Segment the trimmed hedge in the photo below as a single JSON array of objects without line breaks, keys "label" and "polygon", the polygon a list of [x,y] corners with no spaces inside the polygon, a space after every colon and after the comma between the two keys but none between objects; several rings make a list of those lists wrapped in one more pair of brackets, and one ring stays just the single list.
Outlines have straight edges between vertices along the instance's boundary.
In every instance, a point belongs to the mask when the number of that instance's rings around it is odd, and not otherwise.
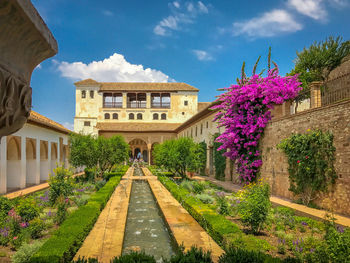
[{"label": "trimmed hedge", "polygon": [[70,215],[67,218],[63,223],[35,254],[31,258],[29,262],[34,263],[43,263],[69,262],[73,257],[94,225],[99,215],[117,186],[121,180],[120,176],[110,177],[108,182],[97,192],[92,195],[86,205],[81,207]]},{"label": "trimmed hedge", "polygon": [[120,166],[118,168],[111,172],[105,173],[103,176],[103,180],[104,178],[107,182],[111,177],[118,176],[123,176],[127,171],[129,167],[130,166],[124,165]]},{"label": "trimmed hedge", "polygon": [[150,170],[153,175],[158,176],[163,176],[172,177],[175,175],[171,172],[165,171],[160,171],[154,166],[149,166],[148,169]]},{"label": "trimmed hedge", "polygon": [[202,202],[198,199],[194,197],[185,189],[179,186],[170,179],[166,177],[158,177],[159,181],[163,184],[191,215],[209,234],[217,243],[223,247],[224,247],[230,244],[225,244],[225,241],[232,238],[242,240],[242,236],[244,236],[245,246],[251,250],[263,250],[264,247],[271,247],[266,241],[258,239],[251,235],[245,235],[238,226],[226,218],[222,215],[218,214],[211,206]]}]

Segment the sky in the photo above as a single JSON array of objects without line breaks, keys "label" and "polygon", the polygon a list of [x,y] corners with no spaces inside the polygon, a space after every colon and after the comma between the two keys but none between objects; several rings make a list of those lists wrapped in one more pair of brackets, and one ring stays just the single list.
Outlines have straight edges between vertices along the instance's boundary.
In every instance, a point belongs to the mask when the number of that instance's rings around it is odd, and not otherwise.
[{"label": "sky", "polygon": [[350,40],[350,0],[255,0],[243,1],[233,0],[199,1],[133,0],[31,0],[58,42],[59,51],[57,55],[44,61],[34,70],[31,81],[33,92],[33,110],[38,112],[72,129],[75,112],[75,81],[90,78],[104,82],[185,82],[199,89],[199,101],[213,101],[220,93],[217,89],[228,87],[240,76],[242,62],[246,61],[246,71],[249,76],[257,57],[262,56],[258,69],[266,68],[268,48],[272,47],[272,59],[278,64],[281,75],[288,73],[293,67],[297,52],[317,41],[325,40],[329,36],[342,36],[344,40]]}]

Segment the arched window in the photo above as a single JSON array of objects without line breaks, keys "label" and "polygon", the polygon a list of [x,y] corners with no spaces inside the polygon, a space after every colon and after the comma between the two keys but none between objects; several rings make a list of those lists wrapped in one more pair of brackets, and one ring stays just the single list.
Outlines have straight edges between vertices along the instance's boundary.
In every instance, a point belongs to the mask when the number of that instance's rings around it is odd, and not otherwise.
[{"label": "arched window", "polygon": [[142,120],[142,115],[143,114],[139,113],[138,112],[137,117],[138,120]]},{"label": "arched window", "polygon": [[153,116],[153,120],[158,120],[159,118],[159,117],[158,113],[154,113]]},{"label": "arched window", "polygon": [[81,92],[81,98],[86,98],[86,92],[87,91],[83,90]]},{"label": "arched window", "polygon": [[118,114],[117,113],[113,113],[113,119],[118,119]]},{"label": "arched window", "polygon": [[134,115],[135,114],[131,113],[130,112],[129,117],[130,120],[134,120]]},{"label": "arched window", "polygon": [[110,119],[110,114],[109,113],[105,113],[104,118],[106,119]]},{"label": "arched window", "polygon": [[162,115],[161,113],[161,118],[162,120],[166,120],[166,114],[164,112]]}]

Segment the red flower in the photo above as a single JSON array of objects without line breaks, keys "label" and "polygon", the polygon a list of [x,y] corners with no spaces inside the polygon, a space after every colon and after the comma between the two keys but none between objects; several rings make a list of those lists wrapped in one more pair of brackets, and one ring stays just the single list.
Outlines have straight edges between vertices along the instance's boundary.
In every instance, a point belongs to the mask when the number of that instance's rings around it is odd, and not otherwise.
[{"label": "red flower", "polygon": [[12,238],[14,239],[12,240],[15,240],[19,237],[16,236]]},{"label": "red flower", "polygon": [[300,160],[297,160],[297,163],[300,163]]},{"label": "red flower", "polygon": [[307,159],[310,157],[308,156],[304,157]]}]

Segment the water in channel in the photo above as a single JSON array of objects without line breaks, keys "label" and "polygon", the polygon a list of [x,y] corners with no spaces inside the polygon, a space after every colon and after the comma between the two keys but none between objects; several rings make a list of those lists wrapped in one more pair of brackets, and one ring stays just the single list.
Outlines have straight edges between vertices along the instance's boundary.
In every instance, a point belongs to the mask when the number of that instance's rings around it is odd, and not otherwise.
[{"label": "water in channel", "polygon": [[[127,253],[132,250],[143,250],[148,254],[155,256],[157,262],[162,262],[162,257],[168,258],[175,252],[176,246],[164,222],[164,220],[148,183],[146,180],[134,180],[132,186],[128,210],[127,220],[123,245],[123,254]],[[135,168],[135,175],[139,174],[143,174],[141,168]]]}]

